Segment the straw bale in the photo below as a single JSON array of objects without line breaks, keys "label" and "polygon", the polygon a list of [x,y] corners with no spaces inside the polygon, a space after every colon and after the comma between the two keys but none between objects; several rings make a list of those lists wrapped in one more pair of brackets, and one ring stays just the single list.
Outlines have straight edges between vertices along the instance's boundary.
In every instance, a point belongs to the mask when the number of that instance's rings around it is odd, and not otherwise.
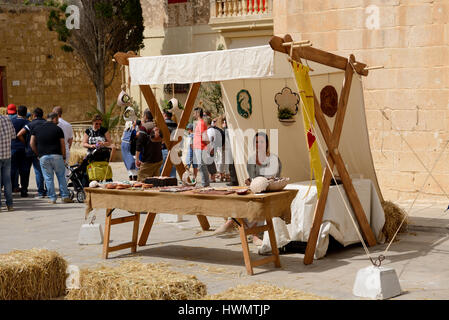
[{"label": "straw bale", "polygon": [[57,252],[44,249],[32,249],[30,250],[14,250],[7,254],[0,254],[0,300],[40,300],[60,297],[64,295],[66,287],[65,283],[67,275],[66,276],[67,263]]},{"label": "straw bale", "polygon": [[237,287],[231,288],[221,293],[206,296],[202,300],[329,300],[329,298],[323,297],[297,290],[284,287],[278,287],[269,283],[258,282],[260,283],[256,283],[245,285],[238,285]]},{"label": "straw bale", "polygon": [[[407,228],[408,222],[409,224],[408,217],[406,212],[395,204],[389,201],[383,201],[382,204],[385,216],[385,223],[382,231],[386,238],[386,242],[390,242],[393,238],[396,232],[404,219],[405,220],[400,229],[398,233],[405,232]],[[394,240],[397,241],[397,239]]]},{"label": "straw bale", "polygon": [[93,269],[81,269],[80,276],[81,289],[70,289],[65,299],[68,300],[186,300],[199,299],[206,295],[206,285],[201,282],[193,275],[188,275],[169,270],[167,264],[162,263],[148,264],[132,261],[124,261],[118,266],[107,266],[101,265]]}]

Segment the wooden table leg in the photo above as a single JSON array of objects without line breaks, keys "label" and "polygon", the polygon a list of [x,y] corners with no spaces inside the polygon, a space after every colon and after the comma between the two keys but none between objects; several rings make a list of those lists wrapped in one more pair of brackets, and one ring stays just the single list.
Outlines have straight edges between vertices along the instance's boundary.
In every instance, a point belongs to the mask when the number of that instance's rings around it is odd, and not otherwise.
[{"label": "wooden table leg", "polygon": [[208,221],[207,217],[206,217],[202,215],[197,215],[197,218],[201,226],[203,231],[206,231],[210,229],[210,225]]},{"label": "wooden table leg", "polygon": [[237,220],[239,224],[238,229],[239,229],[242,246],[243,253],[245,265],[247,270],[248,275],[253,275],[253,268],[251,262],[250,256],[249,247],[247,239],[247,235],[245,231],[245,223],[243,219],[237,219]]},{"label": "wooden table leg", "polygon": [[153,224],[156,214],[157,213],[152,213],[148,212],[147,215],[138,243],[139,246],[143,246],[146,245],[147,240]]},{"label": "wooden table leg", "polygon": [[106,209],[106,215],[104,232],[103,247],[103,258],[106,259],[108,258],[109,248],[110,233],[111,227],[112,213],[113,209]]},{"label": "wooden table leg", "polygon": [[276,257],[274,263],[275,267],[279,268],[281,267],[278,248],[273,225],[271,217],[270,219],[269,217],[266,221],[268,227],[268,231],[270,243],[272,250],[272,254]]},{"label": "wooden table leg", "polygon": [[132,241],[133,245],[131,249],[131,252],[134,253],[137,251],[137,245],[139,228],[140,216],[140,212],[134,212],[135,218],[133,225],[133,230]]}]

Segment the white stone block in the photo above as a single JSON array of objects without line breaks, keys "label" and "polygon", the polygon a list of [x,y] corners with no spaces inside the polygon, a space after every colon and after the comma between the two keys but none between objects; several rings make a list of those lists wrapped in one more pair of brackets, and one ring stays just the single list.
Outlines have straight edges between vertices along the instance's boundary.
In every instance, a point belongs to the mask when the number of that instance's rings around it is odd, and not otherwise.
[{"label": "white stone block", "polygon": [[78,240],[78,244],[82,245],[97,244],[102,244],[103,242],[103,232],[100,224],[83,224],[80,229],[79,237]]},{"label": "white stone block", "polygon": [[401,294],[401,289],[397,275],[394,269],[390,268],[370,266],[359,270],[357,274],[353,289],[353,294],[356,296],[374,299],[380,299],[378,300],[387,299],[397,296]]}]

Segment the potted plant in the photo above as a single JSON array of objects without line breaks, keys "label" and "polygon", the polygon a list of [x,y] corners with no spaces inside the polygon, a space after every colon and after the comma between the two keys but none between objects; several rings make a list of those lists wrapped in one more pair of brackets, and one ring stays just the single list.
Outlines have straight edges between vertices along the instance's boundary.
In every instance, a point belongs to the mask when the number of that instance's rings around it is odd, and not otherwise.
[{"label": "potted plant", "polygon": [[295,122],[294,116],[295,114],[293,111],[288,108],[279,108],[278,113],[278,117],[279,121],[284,122]]}]

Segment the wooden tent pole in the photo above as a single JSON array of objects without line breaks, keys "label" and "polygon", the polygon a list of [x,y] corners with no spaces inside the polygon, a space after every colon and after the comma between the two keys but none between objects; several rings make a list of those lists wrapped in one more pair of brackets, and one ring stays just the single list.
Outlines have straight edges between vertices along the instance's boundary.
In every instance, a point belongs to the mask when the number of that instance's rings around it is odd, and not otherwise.
[{"label": "wooden tent pole", "polygon": [[[175,137],[179,136],[179,130],[184,130],[188,122],[193,109],[194,105],[201,83],[199,82],[197,83],[193,83],[189,91],[185,106],[175,132]],[[170,159],[170,155],[172,151],[170,147],[162,172],[162,176],[167,176],[170,172],[172,168],[172,162],[168,159]],[[176,166],[176,168],[178,173],[181,178],[185,171],[184,165],[180,164]],[[176,140],[172,147],[181,141],[183,137],[179,137],[177,142]]]},{"label": "wooden tent pole", "polygon": [[[316,62],[322,64],[342,70],[346,70],[348,60],[341,56],[328,52],[308,46],[304,47],[297,47],[293,48],[293,52],[295,52],[303,59]],[[286,34],[283,39],[277,36],[273,36],[269,42],[269,43],[273,50],[284,53],[288,54],[290,50],[290,45],[283,46],[283,43],[292,43],[293,41],[290,35]],[[354,68],[356,69],[357,73],[364,76],[368,75],[369,70],[364,68],[368,67],[366,64],[356,61],[354,64]]]}]

